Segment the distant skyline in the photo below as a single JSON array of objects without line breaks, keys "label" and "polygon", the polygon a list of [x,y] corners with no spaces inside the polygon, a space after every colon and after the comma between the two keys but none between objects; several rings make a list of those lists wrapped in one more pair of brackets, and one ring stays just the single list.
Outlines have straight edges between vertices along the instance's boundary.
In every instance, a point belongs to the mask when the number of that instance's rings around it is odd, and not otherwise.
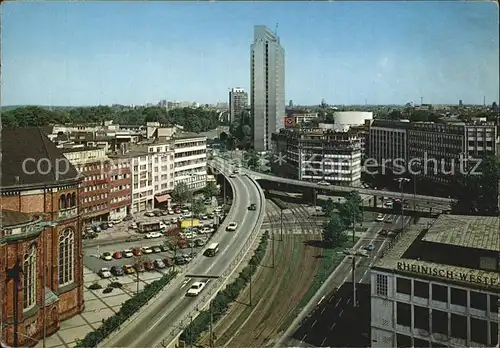
[{"label": "distant skyline", "polygon": [[408,102],[438,104],[457,104],[460,99],[466,104],[482,104],[484,95],[487,105],[499,99],[499,57],[498,8],[494,2],[437,2],[118,2],[3,2],[2,7],[2,105],[64,105],[68,106],[153,103],[163,99],[206,103],[227,102],[229,88],[240,87],[250,91],[250,45],[253,40],[253,25],[265,25],[274,30],[277,23],[279,36],[286,55],[286,101],[292,99],[294,104],[310,105],[319,104],[323,98],[329,104],[379,104],[404,104]]}]

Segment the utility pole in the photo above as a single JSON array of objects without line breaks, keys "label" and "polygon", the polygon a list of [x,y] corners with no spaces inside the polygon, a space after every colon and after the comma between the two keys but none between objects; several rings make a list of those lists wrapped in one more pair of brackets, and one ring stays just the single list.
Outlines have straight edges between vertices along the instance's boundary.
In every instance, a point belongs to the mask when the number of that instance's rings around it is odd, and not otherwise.
[{"label": "utility pole", "polygon": [[280,211],[280,241],[283,241],[283,210],[285,209],[281,208]]},{"label": "utility pole", "polygon": [[210,324],[209,329],[210,338],[209,339],[209,344],[210,348],[212,348],[214,347],[213,342],[213,314],[212,303],[212,299],[209,303]]},{"label": "utility pole", "polygon": [[272,268],[275,268],[275,239],[274,230],[272,233]]},{"label": "utility pole", "polygon": [[252,274],[254,266],[251,264],[250,264],[252,269],[251,270],[249,282],[249,306],[252,306]]}]

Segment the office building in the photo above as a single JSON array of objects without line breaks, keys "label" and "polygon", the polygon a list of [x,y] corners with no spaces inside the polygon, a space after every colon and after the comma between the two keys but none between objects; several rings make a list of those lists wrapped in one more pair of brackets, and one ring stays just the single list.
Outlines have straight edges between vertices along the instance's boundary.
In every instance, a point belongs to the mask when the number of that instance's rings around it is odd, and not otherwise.
[{"label": "office building", "polygon": [[241,117],[241,113],[248,108],[248,94],[241,88],[232,88],[229,93],[229,110],[230,122],[233,122],[237,120]]},{"label": "office building", "polygon": [[82,189],[78,173],[74,166],[70,165],[64,170],[56,171],[58,164],[67,163],[62,151],[51,142],[40,128],[1,129],[2,167],[1,188],[0,271],[0,345],[20,347],[34,346],[46,337],[58,331],[63,321],[83,311],[84,305],[83,257],[79,195]]},{"label": "office building", "polygon": [[254,41],[251,47],[251,113],[254,119],[254,149],[259,152],[271,151],[271,135],[277,132],[284,127],[285,107],[285,53],[278,36],[265,26],[258,25],[254,27]]},{"label": "office building", "polygon": [[361,177],[361,140],[352,131],[338,131],[330,129],[320,128],[303,129],[299,128],[289,128],[272,135],[274,160],[273,171],[280,176],[309,181],[326,181],[335,185],[359,186]]},{"label": "office building", "polygon": [[401,234],[397,240],[373,266],[371,270],[371,333],[372,347],[493,347],[498,345],[499,307],[498,297],[500,289],[499,268],[500,236],[497,229],[500,224],[499,217],[441,215],[430,227],[418,224]]}]

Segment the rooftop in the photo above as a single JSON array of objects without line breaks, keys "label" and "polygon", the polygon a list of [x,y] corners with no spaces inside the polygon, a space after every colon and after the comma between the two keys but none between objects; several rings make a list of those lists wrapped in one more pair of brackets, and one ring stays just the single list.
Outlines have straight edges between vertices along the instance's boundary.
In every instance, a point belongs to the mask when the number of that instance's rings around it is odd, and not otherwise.
[{"label": "rooftop", "polygon": [[437,219],[422,240],[428,242],[453,245],[468,248],[473,248],[500,252],[500,217],[480,216],[452,215],[443,214]]},{"label": "rooftop", "polygon": [[[49,185],[56,185],[62,182],[72,181],[76,181],[78,177],[78,172],[71,164],[64,174],[60,164],[67,161],[62,150],[57,148],[55,144],[49,140],[44,131],[38,127],[32,127],[30,128],[1,129],[1,145],[2,153],[1,164],[2,168],[1,183],[1,188],[15,187]],[[37,164],[39,164],[39,170],[37,170]],[[61,168],[58,172],[56,168]]]},{"label": "rooftop", "polygon": [[[372,268],[393,271],[397,271],[415,273],[429,277],[444,278],[440,273],[447,274],[446,279],[467,285],[474,284],[489,288],[493,287],[499,289],[500,287],[500,279],[497,272],[468,268],[425,261],[417,259],[404,258],[405,253],[427,227],[424,221],[414,225],[402,234],[399,235],[399,239],[391,247],[387,249],[382,258],[376,261]],[[472,218],[469,216],[464,216],[464,218]],[[424,237],[427,237],[428,231]]]},{"label": "rooftop", "polygon": [[0,212],[0,224],[2,228],[19,225],[22,224],[27,223],[33,220],[33,215],[31,214],[16,211],[8,210],[3,210],[3,208]]}]

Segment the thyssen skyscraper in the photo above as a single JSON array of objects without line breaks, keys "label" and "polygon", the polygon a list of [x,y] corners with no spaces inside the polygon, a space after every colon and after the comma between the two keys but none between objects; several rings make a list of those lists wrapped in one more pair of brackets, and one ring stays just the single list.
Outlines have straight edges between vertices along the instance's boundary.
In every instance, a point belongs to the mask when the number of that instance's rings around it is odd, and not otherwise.
[{"label": "thyssen skyscraper", "polygon": [[269,151],[271,144],[271,134],[284,127],[285,107],[285,71],[284,50],[280,43],[278,36],[265,26],[259,25],[254,27],[254,41],[251,47],[251,108],[254,121],[254,149],[259,152]]}]

